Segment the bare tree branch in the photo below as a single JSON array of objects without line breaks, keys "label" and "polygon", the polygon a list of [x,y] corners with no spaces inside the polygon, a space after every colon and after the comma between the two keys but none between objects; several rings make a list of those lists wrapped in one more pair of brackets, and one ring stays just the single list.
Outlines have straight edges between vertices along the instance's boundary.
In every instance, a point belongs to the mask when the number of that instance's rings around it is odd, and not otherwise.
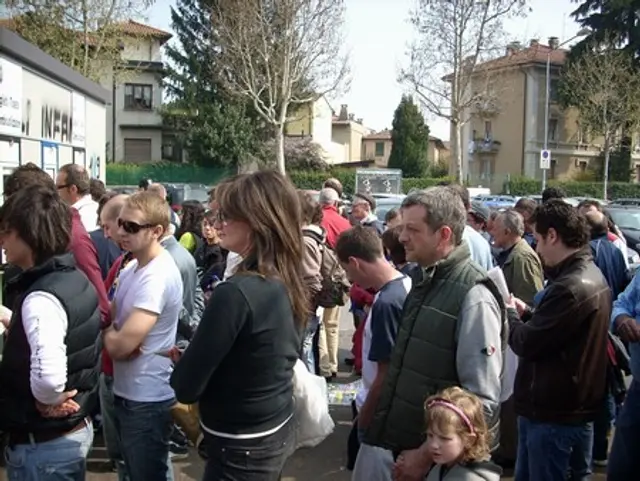
[{"label": "bare tree branch", "polygon": [[279,169],[284,173],[284,130],[290,105],[312,102],[322,96],[348,87],[349,81],[348,57],[343,51],[344,0],[218,0],[212,10],[212,26],[221,45],[220,58],[221,69],[226,73],[227,88],[230,92],[249,98],[257,112],[266,123],[273,126],[278,148],[277,160]]},{"label": "bare tree branch", "polygon": [[613,43],[606,40],[604,44],[592,44],[587,52],[568,64],[562,73],[560,87],[566,104],[579,110],[580,125],[591,135],[604,138],[604,199],[607,194],[610,153],[622,131],[628,129],[635,131],[640,125],[640,106],[637,101],[640,96],[640,78],[634,65],[634,59],[623,51],[615,48]]},{"label": "bare tree branch", "polygon": [[453,127],[451,143],[456,164],[456,176],[461,181],[464,176],[462,160],[461,136],[462,128],[471,118],[476,107],[487,104],[497,108],[500,95],[497,77],[481,68],[480,64],[499,55],[506,42],[502,23],[511,17],[526,14],[526,0],[418,0],[418,5],[410,18],[417,36],[410,48],[408,66],[400,72],[400,81],[411,88],[424,108],[432,114],[449,121]]}]

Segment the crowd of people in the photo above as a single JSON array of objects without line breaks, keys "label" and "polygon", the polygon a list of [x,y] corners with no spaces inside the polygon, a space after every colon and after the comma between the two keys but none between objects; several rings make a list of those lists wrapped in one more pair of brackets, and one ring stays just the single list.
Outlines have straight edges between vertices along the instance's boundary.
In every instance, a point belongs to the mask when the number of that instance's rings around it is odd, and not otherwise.
[{"label": "crowd of people", "polygon": [[[563,201],[561,191],[546,189],[541,205],[522,198],[514,208],[495,213],[471,201],[463,185],[443,185],[412,193],[380,223],[373,196],[356,193],[349,212],[344,212],[342,184],[328,178],[317,199],[274,171],[262,171],[227,179],[211,190],[209,206],[185,201],[178,218],[168,205],[164,186],[145,180],[131,196],[109,192],[77,164],[62,166],[55,180],[34,164],[25,164],[4,180],[4,202],[0,209],[0,241],[5,254],[2,324],[6,330],[0,372],[0,429],[5,435],[5,459],[9,480],[83,480],[95,430],[102,430],[109,456],[120,480],[157,481],[174,478],[171,461],[187,454],[190,440],[177,423],[176,406],[193,406],[199,420],[199,453],[207,460],[202,480],[277,480],[297,444],[293,368],[301,360],[309,371],[332,382],[337,378],[340,311],[350,309],[354,318],[353,369],[363,377],[355,402],[349,454],[353,480],[499,480],[503,468],[514,464],[516,481],[587,480],[594,465],[607,467],[610,480],[632,480],[640,470],[638,416],[640,385],[633,379],[627,391],[626,374],[639,371],[640,279],[629,277],[624,241],[597,202],[585,201],[576,209]],[[509,293],[501,290],[494,273],[502,277]],[[615,420],[615,434],[610,451],[608,441]]]}]

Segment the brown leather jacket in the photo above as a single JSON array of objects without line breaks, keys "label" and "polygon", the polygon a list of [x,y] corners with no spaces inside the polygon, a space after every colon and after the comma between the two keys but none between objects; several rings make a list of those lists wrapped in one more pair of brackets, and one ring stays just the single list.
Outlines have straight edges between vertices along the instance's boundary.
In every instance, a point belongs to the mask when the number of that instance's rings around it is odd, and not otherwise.
[{"label": "brown leather jacket", "polygon": [[532,312],[529,321],[522,323],[513,309],[509,309],[510,326],[509,345],[520,359],[514,387],[515,410],[517,414],[534,421],[563,424],[576,424],[593,421],[601,407],[605,393],[607,361],[607,334],[612,306],[611,292],[601,272],[593,262],[590,250],[587,246],[548,271],[549,283],[539,304]]}]

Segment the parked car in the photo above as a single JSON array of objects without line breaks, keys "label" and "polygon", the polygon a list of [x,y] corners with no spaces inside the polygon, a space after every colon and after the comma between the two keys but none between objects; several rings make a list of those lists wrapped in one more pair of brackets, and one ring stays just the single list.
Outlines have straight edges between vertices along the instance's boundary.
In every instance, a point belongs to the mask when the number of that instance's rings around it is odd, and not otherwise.
[{"label": "parked car", "polygon": [[400,208],[403,201],[406,196],[404,195],[393,195],[395,196],[381,197],[376,198],[376,209],[375,213],[380,221],[384,222],[386,214],[391,210],[395,208]]},{"label": "parked car", "polygon": [[488,208],[497,210],[515,207],[516,199],[514,196],[506,195],[480,195],[472,198],[472,200],[478,201],[482,202]]},{"label": "parked car", "polygon": [[173,210],[177,212],[184,201],[195,200],[200,202],[206,207],[209,201],[209,197],[208,193],[210,189],[209,187],[203,184],[191,183],[163,183],[167,191],[168,200]]},{"label": "parked car", "polygon": [[123,194],[130,195],[138,191],[138,187],[137,186],[127,185],[117,185],[115,186],[108,186],[107,189],[115,192],[119,194]]},{"label": "parked car", "polygon": [[633,206],[640,207],[640,198],[621,198],[620,199],[616,199],[610,203],[612,204],[610,205],[623,206]]},{"label": "parked car", "polygon": [[627,246],[632,249],[637,253],[640,253],[640,207],[630,206],[609,205],[605,209],[624,236],[627,242]]}]

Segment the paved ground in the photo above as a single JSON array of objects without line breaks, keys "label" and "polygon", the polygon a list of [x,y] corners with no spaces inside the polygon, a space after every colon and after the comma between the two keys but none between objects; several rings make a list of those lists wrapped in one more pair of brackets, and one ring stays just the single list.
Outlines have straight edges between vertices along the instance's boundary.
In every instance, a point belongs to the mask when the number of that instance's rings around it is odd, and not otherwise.
[{"label": "paved ground", "polygon": [[[299,450],[287,463],[282,481],[350,481],[350,472],[344,468],[346,461],[346,442],[351,424],[351,417],[350,408],[337,406],[330,410],[336,424],[336,428],[333,434],[320,445],[312,449]],[[117,481],[117,476],[113,473],[105,472],[106,453],[99,440],[90,457],[89,470],[86,481]],[[187,460],[174,463],[175,481],[199,481],[203,472],[203,462],[193,451]],[[347,354],[351,344],[352,324],[350,316],[344,312],[341,323],[341,359]],[[340,380],[346,382],[349,378],[349,369],[343,364],[341,368]],[[601,473],[592,477],[592,481],[602,481],[607,478]],[[0,479],[6,479],[4,469],[0,469]],[[510,473],[502,479],[513,480]]]}]

